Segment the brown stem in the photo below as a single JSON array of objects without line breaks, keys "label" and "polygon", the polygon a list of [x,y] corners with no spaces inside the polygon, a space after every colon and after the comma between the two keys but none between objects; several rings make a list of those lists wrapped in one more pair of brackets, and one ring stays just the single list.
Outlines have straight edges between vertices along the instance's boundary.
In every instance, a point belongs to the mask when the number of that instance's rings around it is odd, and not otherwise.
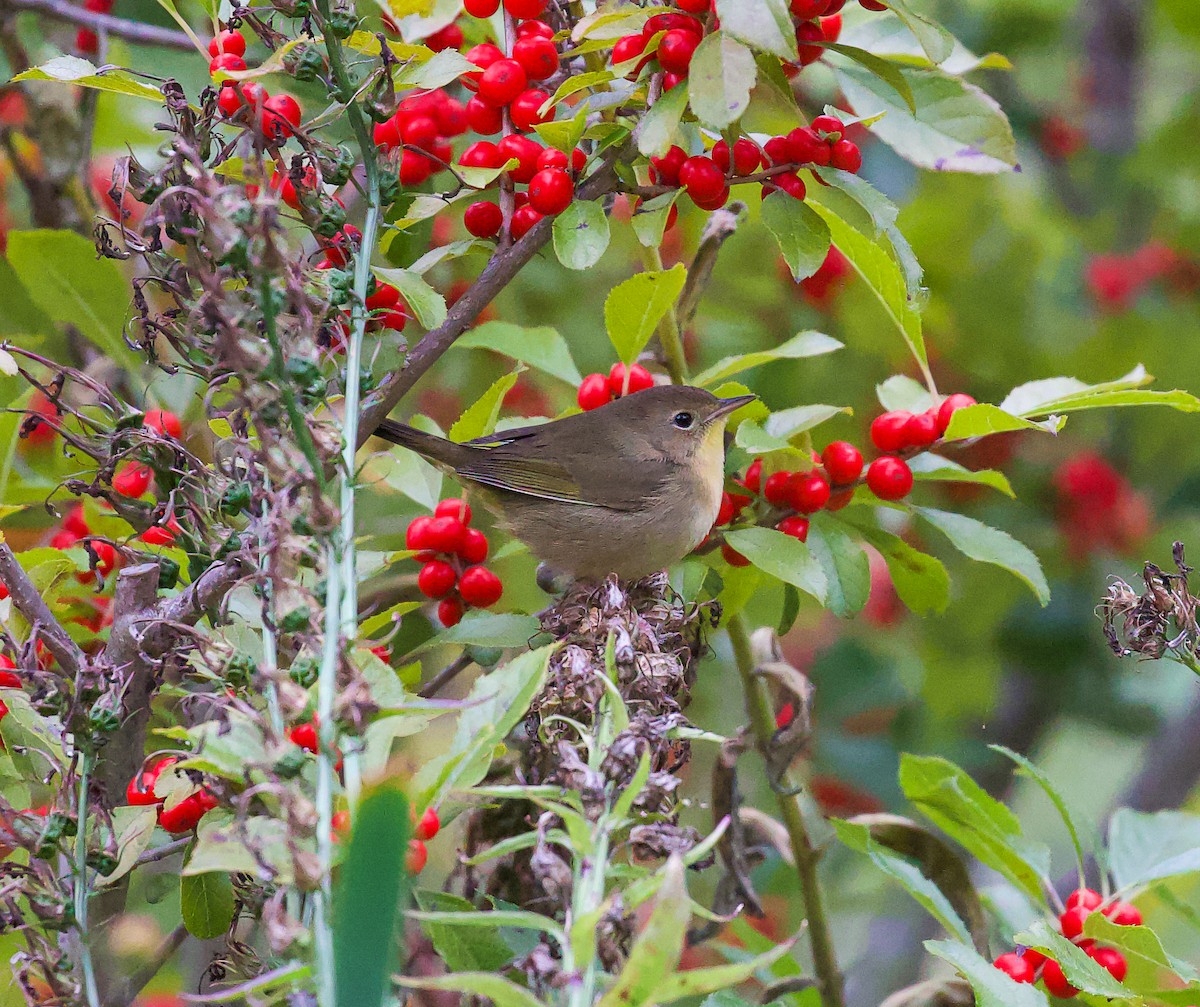
[{"label": "brown stem", "polygon": [[0,0],[0,11],[33,11],[51,19],[84,26],[98,32],[103,32],[138,44],[195,51],[195,47],[185,34],[181,32],[89,10],[65,0]]},{"label": "brown stem", "polygon": [[0,538],[0,580],[8,590],[14,605],[31,626],[35,627],[67,677],[75,678],[86,663],[86,657],[52,613],[36,587],[26,574],[9,546]]},{"label": "brown stem", "polygon": [[113,1003],[127,1007],[132,1004],[141,990],[153,980],[158,973],[175,954],[188,937],[188,932],[183,924],[176,927],[159,948],[154,958],[143,968],[131,976]]},{"label": "brown stem", "polygon": [[[843,977],[838,967],[817,870],[821,852],[813,843],[797,797],[780,791],[791,790],[785,775],[776,796],[779,812],[787,831],[798,874],[807,923],[815,973],[823,1007],[844,1007]],[[739,614],[729,620],[727,628],[745,695],[757,747],[765,760],[776,728],[766,681],[754,674],[755,666],[749,636]]]},{"label": "brown stem", "polygon": [[681,330],[686,330],[695,314],[704,291],[710,281],[717,257],[725,241],[735,232],[745,213],[746,205],[740,202],[734,202],[712,213],[707,220],[684,287],[677,305],[678,324]]}]

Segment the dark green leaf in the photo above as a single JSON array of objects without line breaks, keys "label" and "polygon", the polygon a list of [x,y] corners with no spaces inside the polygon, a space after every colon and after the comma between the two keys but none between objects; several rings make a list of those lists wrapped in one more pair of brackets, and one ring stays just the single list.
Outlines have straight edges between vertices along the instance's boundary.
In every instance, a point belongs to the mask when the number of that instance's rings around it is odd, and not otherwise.
[{"label": "dark green leaf", "polygon": [[1059,962],[1068,981],[1084,992],[1109,998],[1126,999],[1134,997],[1132,991],[1119,982],[1105,969],[1088,956],[1083,949],[1054,929],[1044,920],[1037,920],[1024,931],[1014,935],[1014,941],[1036,949]]},{"label": "dark green leaf", "polygon": [[924,946],[930,953],[947,961],[969,982],[976,995],[976,1007],[1049,1007],[1049,1001],[1044,993],[1033,985],[1017,982],[994,966],[990,960],[981,956],[968,944],[951,941],[930,941],[924,941]]},{"label": "dark green leaf", "polygon": [[806,203],[781,190],[777,190],[768,195],[762,204],[762,218],[765,225],[776,239],[783,257],[796,280],[813,275],[824,261],[830,245],[830,230],[825,221]]},{"label": "dark green leaf", "polygon": [[845,531],[843,526],[824,520],[825,515],[813,515],[807,542],[809,549],[824,571],[828,586],[827,607],[839,617],[846,617],[857,613],[866,605],[870,591],[870,571],[868,557],[859,543]]},{"label": "dark green leaf", "polygon": [[180,880],[181,913],[183,922],[189,933],[201,939],[212,939],[224,935],[233,919],[235,903],[231,879],[228,874],[216,872],[195,875],[183,875]]},{"label": "dark green leaf", "polygon": [[913,612],[921,615],[943,611],[949,603],[949,577],[943,564],[937,559],[914,548],[897,536],[867,524],[852,520],[866,541],[877,549],[886,562],[899,599]]},{"label": "dark green leaf", "polygon": [[746,557],[757,568],[784,582],[794,586],[824,603],[828,592],[826,575],[806,544],[793,537],[771,528],[755,527],[731,531],[726,534],[726,540],[731,547]]},{"label": "dark green leaf", "polygon": [[799,333],[778,346],[770,349],[750,352],[724,358],[695,376],[693,383],[700,386],[706,386],[767,363],[779,360],[803,359],[829,353],[842,348],[844,344],[832,337],[820,332],[810,330]]},{"label": "dark green leaf", "polygon": [[557,329],[547,326],[528,327],[505,321],[490,321],[471,329],[455,342],[455,347],[485,349],[503,354],[573,385],[577,385],[583,380],[572,358],[569,346]]},{"label": "dark green leaf", "polygon": [[493,972],[501,971],[513,958],[512,951],[495,929],[486,927],[488,913],[481,913],[469,900],[449,893],[420,889],[414,893],[417,904],[423,911],[469,913],[484,925],[480,927],[466,928],[425,920],[420,924],[451,971],[470,971]]}]

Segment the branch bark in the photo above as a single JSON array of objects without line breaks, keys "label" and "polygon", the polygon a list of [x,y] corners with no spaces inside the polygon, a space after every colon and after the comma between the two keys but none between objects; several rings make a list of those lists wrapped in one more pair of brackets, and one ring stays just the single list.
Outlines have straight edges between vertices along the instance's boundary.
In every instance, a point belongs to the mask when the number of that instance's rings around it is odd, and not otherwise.
[{"label": "branch bark", "polygon": [[33,11],[53,20],[79,25],[133,42],[137,44],[185,50],[195,52],[195,47],[185,34],[174,30],[88,10],[65,0],[0,0],[0,13],[10,10],[14,12]]},{"label": "branch bark", "polygon": [[58,662],[65,675],[74,678],[86,663],[86,657],[51,612],[36,586],[32,583],[9,546],[0,539],[0,581],[7,587],[15,607],[32,626],[36,626],[51,653]]}]

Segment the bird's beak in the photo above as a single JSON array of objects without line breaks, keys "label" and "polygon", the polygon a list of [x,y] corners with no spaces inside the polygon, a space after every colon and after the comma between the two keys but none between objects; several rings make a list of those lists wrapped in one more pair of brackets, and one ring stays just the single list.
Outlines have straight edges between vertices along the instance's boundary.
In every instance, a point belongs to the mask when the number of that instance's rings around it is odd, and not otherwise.
[{"label": "bird's beak", "polygon": [[728,415],[740,408],[756,400],[758,396],[751,394],[747,394],[718,400],[719,404],[710,417],[711,421]]}]

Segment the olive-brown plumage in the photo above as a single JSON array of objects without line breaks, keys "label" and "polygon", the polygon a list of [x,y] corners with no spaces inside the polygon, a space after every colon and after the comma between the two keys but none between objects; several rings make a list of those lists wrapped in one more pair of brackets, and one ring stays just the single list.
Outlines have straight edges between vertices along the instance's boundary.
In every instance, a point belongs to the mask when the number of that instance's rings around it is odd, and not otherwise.
[{"label": "olive-brown plumage", "polygon": [[554,569],[577,577],[599,578],[613,572],[624,578],[640,577],[667,567],[692,551],[710,530],[720,506],[724,469],[724,430],[730,414],[754,396],[720,399],[703,389],[686,386],[657,386],[622,398],[591,411],[458,444],[393,421],[385,421],[376,433],[385,439],[411,449],[451,472],[498,515],[505,527]]}]

